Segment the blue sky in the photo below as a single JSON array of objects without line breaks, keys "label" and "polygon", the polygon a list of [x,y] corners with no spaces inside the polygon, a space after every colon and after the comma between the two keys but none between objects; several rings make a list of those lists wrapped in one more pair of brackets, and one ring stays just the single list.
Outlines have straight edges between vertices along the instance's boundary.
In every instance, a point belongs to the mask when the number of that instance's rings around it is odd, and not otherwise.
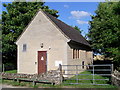
[{"label": "blue sky", "polygon": [[99,3],[95,2],[48,2],[44,4],[50,7],[50,9],[54,9],[59,11],[59,13],[57,14],[61,15],[57,18],[59,19],[66,23],[66,24],[74,26],[76,25],[77,26],[82,30],[83,30],[83,31],[82,35],[86,35],[84,34],[88,33],[88,28],[89,26],[88,21],[91,20],[90,14],[91,15],[95,15],[94,11],[96,10]]},{"label": "blue sky", "polygon": [[[88,30],[89,26],[88,21],[91,20],[90,14],[91,15],[95,15],[94,11],[97,9],[98,3],[99,2],[47,2],[44,4],[50,7],[50,9],[54,9],[59,11],[58,15],[61,15],[57,18],[69,25],[74,26],[76,25],[77,26],[82,30],[83,30],[82,34],[83,36],[88,33]],[[5,10],[4,6],[3,8],[2,6],[2,10]]]}]

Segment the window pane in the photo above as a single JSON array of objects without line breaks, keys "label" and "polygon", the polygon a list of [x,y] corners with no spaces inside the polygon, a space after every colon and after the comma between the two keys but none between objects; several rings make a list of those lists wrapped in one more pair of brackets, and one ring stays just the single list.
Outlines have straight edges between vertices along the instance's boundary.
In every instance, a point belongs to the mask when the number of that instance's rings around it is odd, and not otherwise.
[{"label": "window pane", "polygon": [[79,57],[79,49],[78,51],[78,59]]},{"label": "window pane", "polygon": [[77,48],[76,50],[76,60],[77,58]]},{"label": "window pane", "polygon": [[73,50],[73,60],[74,58],[74,48]]},{"label": "window pane", "polygon": [[75,51],[75,58],[76,60],[76,56],[77,52],[76,54],[76,48]]},{"label": "window pane", "polygon": [[26,44],[23,44],[23,52],[25,52],[27,48]]},{"label": "window pane", "polygon": [[82,66],[83,64],[82,69],[84,69],[84,61],[82,61]]}]

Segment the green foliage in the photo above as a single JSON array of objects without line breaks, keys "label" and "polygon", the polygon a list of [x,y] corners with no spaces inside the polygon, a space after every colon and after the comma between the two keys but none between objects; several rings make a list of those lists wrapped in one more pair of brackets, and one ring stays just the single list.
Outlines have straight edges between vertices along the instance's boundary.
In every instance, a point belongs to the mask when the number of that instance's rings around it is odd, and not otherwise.
[{"label": "green foliage", "polygon": [[15,70],[16,69],[16,65],[15,67],[14,63],[12,63],[8,62],[10,63],[5,63],[4,66],[4,71]]},{"label": "green foliage", "polygon": [[2,53],[2,20],[0,18],[0,53]]},{"label": "green foliage", "polygon": [[94,16],[92,16],[92,21],[90,21],[90,25],[89,34],[88,33],[89,40],[93,48],[95,53],[99,53],[105,55],[107,57],[113,58],[114,60],[115,65],[117,69],[120,67],[120,57],[119,52],[120,54],[120,47],[119,43],[120,39],[120,2],[106,2],[102,3],[99,3],[98,9],[95,11],[96,15]]},{"label": "green foliage", "polygon": [[11,2],[13,3],[3,4],[4,8],[5,6],[7,10],[7,12],[3,11],[2,14],[2,24],[3,22],[2,31],[2,50],[3,56],[2,54],[3,62],[4,63],[14,63],[16,65],[17,48],[15,44],[15,42],[19,36],[22,32],[23,30],[28,24],[39,9],[42,9],[47,12],[56,17],[58,17],[57,13],[59,12],[57,11],[52,9],[52,10],[47,6],[45,6],[43,2]]},{"label": "green foliage", "polygon": [[72,27],[77,30],[78,30],[81,34],[83,30],[79,30],[81,29],[77,26],[73,26],[75,27],[72,26]]}]

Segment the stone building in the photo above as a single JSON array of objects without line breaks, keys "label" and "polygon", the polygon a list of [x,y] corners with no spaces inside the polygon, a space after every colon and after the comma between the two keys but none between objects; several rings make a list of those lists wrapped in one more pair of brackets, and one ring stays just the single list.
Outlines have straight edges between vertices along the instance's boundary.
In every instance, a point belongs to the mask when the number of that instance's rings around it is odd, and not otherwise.
[{"label": "stone building", "polygon": [[39,10],[25,29],[16,42],[17,46],[17,71],[18,73],[33,74],[38,74],[43,73],[50,70],[55,70],[59,68],[59,64],[66,65],[81,65],[88,64],[92,63],[93,58],[93,54],[89,44],[85,38],[76,30],[74,29],[70,26],[59,20],[46,12]]}]

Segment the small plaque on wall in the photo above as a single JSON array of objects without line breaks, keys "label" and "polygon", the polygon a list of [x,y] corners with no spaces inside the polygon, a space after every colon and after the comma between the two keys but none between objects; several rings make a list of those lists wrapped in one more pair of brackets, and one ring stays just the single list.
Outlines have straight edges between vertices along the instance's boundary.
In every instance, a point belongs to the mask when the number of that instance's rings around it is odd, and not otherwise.
[{"label": "small plaque on wall", "polygon": [[55,61],[55,66],[59,66],[59,64],[62,64],[62,61]]}]

